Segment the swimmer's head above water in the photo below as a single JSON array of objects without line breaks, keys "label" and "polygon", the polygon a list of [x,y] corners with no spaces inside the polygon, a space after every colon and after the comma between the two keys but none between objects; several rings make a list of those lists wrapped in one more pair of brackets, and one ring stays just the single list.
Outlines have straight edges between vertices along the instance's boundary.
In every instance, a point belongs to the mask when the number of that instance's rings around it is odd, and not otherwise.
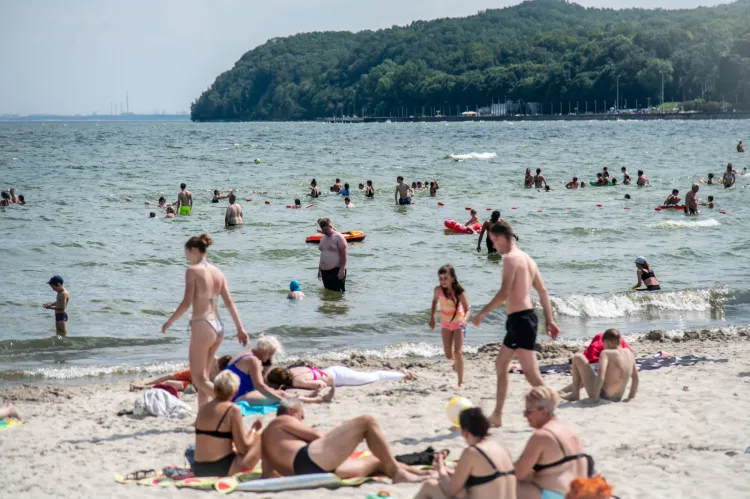
[{"label": "swimmer's head above water", "polygon": [[491,220],[494,224],[495,223],[499,220],[501,216],[501,212],[498,210],[496,210],[492,212],[491,216]]}]

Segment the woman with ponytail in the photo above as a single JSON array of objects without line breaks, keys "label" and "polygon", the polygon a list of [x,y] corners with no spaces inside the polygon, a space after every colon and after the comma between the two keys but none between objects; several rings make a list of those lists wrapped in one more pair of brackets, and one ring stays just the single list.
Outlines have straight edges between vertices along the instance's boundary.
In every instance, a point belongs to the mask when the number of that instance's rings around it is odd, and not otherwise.
[{"label": "woman with ponytail", "polygon": [[440,307],[442,338],[446,359],[455,361],[453,367],[458,377],[458,387],[462,386],[463,382],[464,366],[462,350],[466,329],[466,324],[470,316],[470,307],[463,289],[458,280],[453,266],[448,264],[443,266],[438,270],[439,284],[434,291],[430,322],[430,328],[434,330],[436,323],[436,314],[438,303]]},{"label": "woman with ponytail", "polygon": [[239,314],[232,299],[226,279],[220,270],[206,260],[206,251],[213,241],[206,233],[191,238],[185,243],[185,254],[190,266],[186,271],[184,297],[177,309],[162,327],[162,332],[166,333],[175,321],[192,307],[192,317],[187,328],[190,332],[189,362],[192,380],[198,391],[198,403],[199,407],[209,402],[215,392],[213,384],[209,379],[209,373],[215,354],[224,338],[224,326],[218,314],[218,299],[220,295],[233,320],[237,330],[237,338],[242,345],[246,345],[249,338],[243,327]]}]

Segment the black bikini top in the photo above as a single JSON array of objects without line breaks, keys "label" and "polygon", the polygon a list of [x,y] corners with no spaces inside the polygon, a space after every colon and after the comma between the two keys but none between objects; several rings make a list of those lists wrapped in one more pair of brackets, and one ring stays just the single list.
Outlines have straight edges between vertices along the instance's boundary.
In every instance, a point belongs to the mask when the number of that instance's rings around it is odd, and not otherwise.
[{"label": "black bikini top", "polygon": [[592,457],[587,454],[582,453],[568,456],[561,442],[553,431],[546,430],[551,434],[558,444],[563,455],[563,458],[551,463],[545,464],[537,464],[533,466],[533,471],[537,472],[554,467],[583,458],[587,458],[588,476],[591,477],[594,475],[594,461]]},{"label": "black bikini top", "polygon": [[515,471],[513,470],[502,472],[499,471],[491,459],[479,448],[475,445],[474,447],[487,461],[495,471],[490,475],[478,477],[469,475],[463,487],[467,489],[494,481],[498,478],[505,476],[513,475]]},{"label": "black bikini top", "polygon": [[642,271],[641,277],[643,281],[650,279],[655,278],[655,273],[653,272],[646,271]]},{"label": "black bikini top", "polygon": [[196,427],[195,432],[196,435],[207,435],[216,438],[224,439],[228,439],[232,440],[233,436],[231,431],[227,432],[222,432],[218,431],[219,427],[220,427],[229,411],[229,410],[233,409],[231,405],[225,412],[214,431],[205,430],[201,430]]}]

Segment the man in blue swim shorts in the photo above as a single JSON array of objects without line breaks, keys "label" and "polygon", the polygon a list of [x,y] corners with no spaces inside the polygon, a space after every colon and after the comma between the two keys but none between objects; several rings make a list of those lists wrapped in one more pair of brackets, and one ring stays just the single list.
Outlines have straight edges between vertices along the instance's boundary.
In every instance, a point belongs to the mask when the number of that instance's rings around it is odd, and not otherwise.
[{"label": "man in blue swim shorts", "polygon": [[402,176],[398,176],[397,179],[398,184],[397,184],[394,196],[397,205],[411,205],[411,198],[413,195],[413,191],[408,184],[404,183],[404,179]]}]

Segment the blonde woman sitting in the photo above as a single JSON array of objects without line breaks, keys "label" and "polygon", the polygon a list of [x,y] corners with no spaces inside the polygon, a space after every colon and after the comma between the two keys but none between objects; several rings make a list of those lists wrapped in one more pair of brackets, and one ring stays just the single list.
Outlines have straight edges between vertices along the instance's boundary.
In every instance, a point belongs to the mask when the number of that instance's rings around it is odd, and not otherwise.
[{"label": "blonde woman sitting", "polygon": [[231,401],[239,388],[240,380],[235,374],[229,371],[221,371],[214,380],[214,398],[199,408],[195,424],[195,461],[193,465],[193,471],[196,477],[217,477],[230,476],[240,472],[253,469],[260,460],[261,440],[258,432],[263,425],[259,418],[248,431],[244,426],[240,408]]}]

